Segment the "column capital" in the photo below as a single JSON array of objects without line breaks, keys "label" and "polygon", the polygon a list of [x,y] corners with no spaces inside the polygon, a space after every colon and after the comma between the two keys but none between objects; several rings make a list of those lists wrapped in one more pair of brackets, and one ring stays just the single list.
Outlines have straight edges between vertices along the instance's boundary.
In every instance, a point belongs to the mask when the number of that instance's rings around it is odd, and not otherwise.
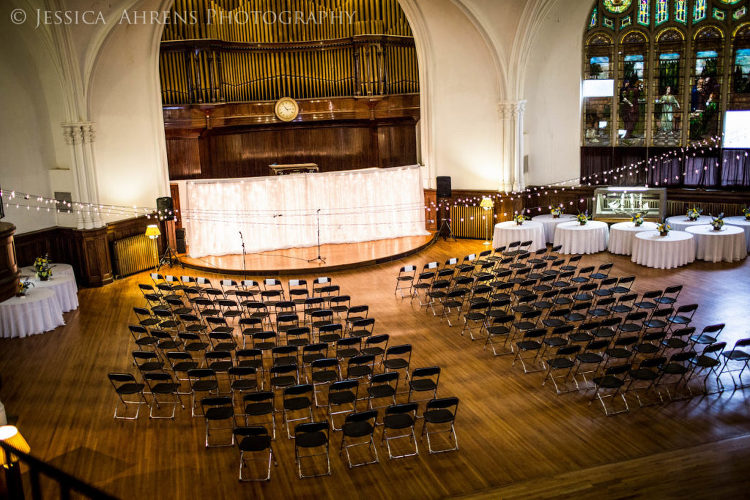
[{"label": "column capital", "polygon": [[498,108],[501,118],[505,119],[509,119],[521,115],[525,112],[526,100],[517,100],[513,101],[500,101],[498,104]]}]

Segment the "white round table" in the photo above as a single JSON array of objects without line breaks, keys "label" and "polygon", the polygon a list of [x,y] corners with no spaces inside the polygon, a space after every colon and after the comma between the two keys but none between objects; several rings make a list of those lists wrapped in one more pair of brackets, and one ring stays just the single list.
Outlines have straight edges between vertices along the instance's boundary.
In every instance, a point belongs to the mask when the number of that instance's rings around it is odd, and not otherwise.
[{"label": "white round table", "polygon": [[741,227],[744,230],[747,249],[750,253],[750,220],[746,220],[744,216],[735,216],[731,217],[727,217],[724,219],[725,225],[729,225]]},{"label": "white round table", "polygon": [[742,228],[725,224],[721,230],[715,231],[712,226],[708,225],[694,226],[687,229],[686,231],[694,235],[696,242],[696,259],[714,262],[718,262],[722,261],[729,262],[738,261],[747,257],[747,250],[744,232]]},{"label": "white round table", "polygon": [[[60,263],[51,263],[53,276],[61,276],[65,275],[74,276],[74,272],[73,268],[70,264]],[[33,266],[27,266],[20,269],[22,275],[28,275],[31,277],[36,277],[36,271]]]},{"label": "white round table", "polygon": [[532,221],[526,221],[520,225],[513,221],[509,221],[496,224],[494,228],[493,239],[493,248],[497,248],[503,246],[507,246],[509,243],[517,241],[533,241],[529,250],[534,251],[545,248],[546,244],[544,236],[544,230],[541,223]]},{"label": "white round table", "polygon": [[632,255],[633,236],[639,232],[656,230],[658,224],[651,222],[644,222],[639,226],[635,226],[634,222],[622,222],[611,225],[610,230],[608,249],[610,253],[624,255]]},{"label": "white round table", "polygon": [[60,308],[62,312],[66,312],[77,309],[79,305],[77,294],[77,286],[74,277],[67,275],[60,276],[54,275],[46,281],[42,281],[33,276],[30,280],[34,285],[34,289],[49,289],[53,291],[59,303]]},{"label": "white round table", "polygon": [[65,324],[60,306],[53,290],[46,288],[30,288],[25,297],[13,297],[0,303],[0,336],[6,338],[24,337],[52,330],[57,327]]},{"label": "white round table", "polygon": [[692,234],[681,231],[670,231],[667,236],[662,236],[656,231],[645,231],[634,234],[633,242],[632,255],[631,261],[647,267],[663,269],[669,269],[685,265],[695,260],[695,240]]},{"label": "white round table", "polygon": [[562,245],[560,253],[565,254],[586,254],[595,253],[606,250],[608,241],[609,232],[607,223],[599,221],[588,221],[585,225],[581,225],[578,221],[560,223],[555,229],[554,246]]},{"label": "white round table", "polygon": [[541,223],[544,229],[545,239],[546,242],[552,244],[554,240],[555,229],[558,224],[575,220],[576,216],[569,214],[563,214],[558,218],[554,218],[552,214],[543,214],[545,215],[534,216],[532,221]]},{"label": "white round table", "polygon": [[696,221],[691,221],[684,215],[677,216],[673,216],[666,219],[672,230],[677,231],[685,231],[687,228],[692,226],[709,224],[712,219],[710,216],[704,215],[699,216]]}]

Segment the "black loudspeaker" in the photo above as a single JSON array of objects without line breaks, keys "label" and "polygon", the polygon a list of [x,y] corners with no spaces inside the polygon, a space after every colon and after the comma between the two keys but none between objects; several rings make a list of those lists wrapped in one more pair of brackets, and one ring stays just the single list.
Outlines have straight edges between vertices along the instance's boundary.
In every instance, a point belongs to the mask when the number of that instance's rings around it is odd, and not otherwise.
[{"label": "black loudspeaker", "polygon": [[0,187],[0,219],[4,218],[5,214],[4,213],[4,207],[2,194],[2,190]]},{"label": "black loudspeaker", "polygon": [[451,180],[451,176],[436,176],[437,190],[437,197],[442,198],[450,198],[452,195]]},{"label": "black loudspeaker", "polygon": [[186,249],[185,230],[184,228],[176,228],[175,231],[176,246],[176,250],[178,254],[182,254],[186,253]]},{"label": "black loudspeaker", "polygon": [[161,197],[156,199],[157,210],[158,214],[164,217],[168,217],[173,210],[173,199],[170,197]]}]

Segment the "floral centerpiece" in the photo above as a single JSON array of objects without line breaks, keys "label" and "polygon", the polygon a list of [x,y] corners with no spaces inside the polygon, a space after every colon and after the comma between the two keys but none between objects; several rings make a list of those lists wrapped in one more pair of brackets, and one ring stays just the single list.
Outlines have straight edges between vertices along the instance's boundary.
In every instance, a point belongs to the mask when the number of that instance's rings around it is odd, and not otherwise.
[{"label": "floral centerpiece", "polygon": [[513,220],[515,221],[517,225],[522,225],[526,219],[525,215],[519,214],[515,216]]},{"label": "floral centerpiece", "polygon": [[750,221],[750,207],[742,209],[742,212],[746,220]]},{"label": "floral centerpiece", "polygon": [[36,272],[37,277],[42,281],[47,281],[52,275],[52,267],[50,264],[50,260],[47,254],[43,257],[37,257],[34,262],[33,266]]},{"label": "floral centerpiece", "polygon": [[560,206],[561,207],[556,207],[552,209],[550,213],[552,214],[553,218],[560,218],[560,217],[564,212],[563,208]]},{"label": "floral centerpiece", "polygon": [[584,225],[588,222],[589,218],[587,212],[583,213],[579,213],[576,218],[580,225]]},{"label": "floral centerpiece", "polygon": [[20,297],[25,296],[27,292],[30,287],[34,286],[35,285],[31,282],[27,280],[20,280],[18,283],[18,287],[17,289],[16,296]]},{"label": "floral centerpiece", "polygon": [[642,225],[644,221],[642,213],[639,212],[631,215],[631,220],[634,224],[634,226],[638,227]]},{"label": "floral centerpiece", "polygon": [[695,207],[688,210],[686,214],[687,219],[691,221],[696,221],[701,215],[703,211],[701,208],[697,208]]},{"label": "floral centerpiece", "polygon": [[713,217],[712,215],[712,219],[711,223],[710,223],[714,230],[718,231],[721,230],[724,225],[724,219],[723,221],[724,214],[720,213],[718,217]]},{"label": "floral centerpiece", "polygon": [[671,226],[665,221],[667,220],[663,220],[660,224],[657,225],[657,231],[659,231],[660,235],[663,236],[667,236],[670,230],[671,230]]}]

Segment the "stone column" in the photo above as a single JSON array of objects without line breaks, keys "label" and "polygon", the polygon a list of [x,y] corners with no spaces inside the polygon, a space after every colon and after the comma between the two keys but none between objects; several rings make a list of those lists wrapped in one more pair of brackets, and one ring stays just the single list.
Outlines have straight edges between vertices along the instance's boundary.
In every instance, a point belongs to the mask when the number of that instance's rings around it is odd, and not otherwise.
[{"label": "stone column", "polygon": [[499,102],[499,110],[503,125],[502,132],[502,177],[500,181],[501,190],[508,192],[519,191],[525,188],[523,169],[524,150],[523,143],[523,117],[525,110],[526,100]]}]

